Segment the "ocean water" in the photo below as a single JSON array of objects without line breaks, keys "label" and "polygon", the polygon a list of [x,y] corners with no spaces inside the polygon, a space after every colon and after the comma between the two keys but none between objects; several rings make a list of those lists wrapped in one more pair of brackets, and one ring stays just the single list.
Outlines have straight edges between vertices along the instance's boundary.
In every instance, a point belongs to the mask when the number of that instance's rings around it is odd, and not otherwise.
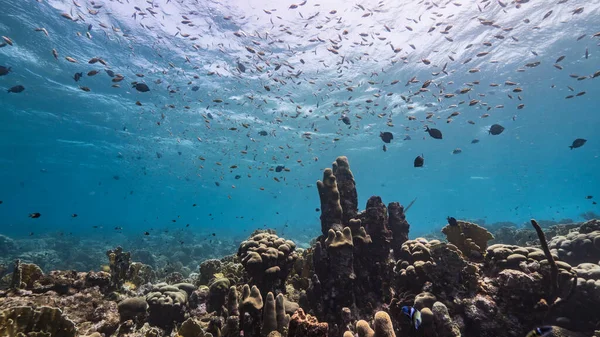
[{"label": "ocean water", "polygon": [[[259,228],[276,228],[280,234],[306,242],[320,233],[320,202],[315,183],[338,155],[347,155],[356,180],[361,210],[371,195],[380,195],[384,202],[415,203],[407,213],[412,237],[424,235],[445,225],[445,216],[522,224],[530,218],[581,221],[585,212],[597,212],[600,182],[600,77],[591,78],[600,65],[600,3],[596,1],[366,1],[204,1],[172,1],[0,0],[0,34],[13,41],[0,49],[0,65],[13,70],[0,78],[0,234],[16,237],[36,237],[59,232],[90,239],[111,237],[115,232],[134,241],[167,229],[185,235],[209,235],[236,240]],[[443,140],[433,139],[424,131],[425,125],[443,131]],[[384,153],[380,131],[395,135]],[[503,134],[491,136],[487,130],[495,123],[505,127]],[[422,154],[426,160],[423,168],[413,168],[413,158]],[[140,92],[131,86],[134,81],[147,84],[150,92]],[[579,137],[587,140],[584,146],[572,150],[568,147]],[[113,82],[106,69],[125,77],[121,82]],[[23,93],[6,92],[15,85],[24,85]],[[93,57],[102,58],[107,65],[87,63]],[[418,92],[426,80],[432,80],[426,91]],[[77,83],[73,77],[76,72],[84,75]],[[561,70],[553,66],[561,55]],[[276,173],[277,165],[290,169]],[[468,94],[455,93],[470,86]],[[340,119],[347,114],[350,126]],[[448,122],[449,114],[460,112]]]}]

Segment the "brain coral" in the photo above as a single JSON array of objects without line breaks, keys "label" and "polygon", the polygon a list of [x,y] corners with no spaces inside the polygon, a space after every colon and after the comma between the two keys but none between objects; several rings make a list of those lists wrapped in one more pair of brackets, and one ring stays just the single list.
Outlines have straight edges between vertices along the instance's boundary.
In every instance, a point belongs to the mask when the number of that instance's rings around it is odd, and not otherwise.
[{"label": "brain coral", "polygon": [[151,323],[161,327],[170,327],[175,322],[183,322],[185,319],[186,307],[188,303],[188,294],[184,287],[178,287],[175,285],[168,285],[165,283],[160,283],[155,285],[152,291],[145,296],[149,307],[149,320]]},{"label": "brain coral", "polygon": [[292,269],[297,258],[296,246],[293,241],[278,237],[276,234],[267,232],[255,232],[249,239],[241,243],[238,250],[238,257],[240,257],[245,270],[252,278],[251,283],[257,285],[261,292],[266,295],[269,291],[278,292],[285,292],[285,280]]},{"label": "brain coral", "polygon": [[[581,263],[597,263],[600,259],[600,230],[596,230],[586,233],[572,232],[564,236],[555,236],[549,243],[550,251],[560,259],[574,265]],[[585,227],[589,229],[592,225]]]}]

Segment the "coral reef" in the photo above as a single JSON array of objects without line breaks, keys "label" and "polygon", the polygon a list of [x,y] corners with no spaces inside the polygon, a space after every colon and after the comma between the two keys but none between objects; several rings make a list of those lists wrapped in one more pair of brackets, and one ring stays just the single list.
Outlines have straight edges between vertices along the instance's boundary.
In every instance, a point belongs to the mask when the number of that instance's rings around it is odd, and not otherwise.
[{"label": "coral reef", "polygon": [[[355,181],[347,158],[339,157],[317,185],[321,202],[321,235],[301,250],[294,241],[281,238],[272,230],[257,230],[244,240],[240,239],[237,254],[218,257],[206,253],[207,247],[179,248],[166,259],[152,253],[151,247],[136,247],[131,254],[121,248],[101,250],[109,260],[103,271],[80,272],[55,270],[49,272],[27,259],[4,260],[0,265],[0,336],[176,337],[354,337],[390,337],[401,336],[446,337],[473,336],[522,337],[537,326],[550,324],[554,335],[577,336],[598,335],[600,304],[600,220],[591,220],[581,224],[532,221],[533,230],[509,224],[499,224],[488,227],[460,220],[441,229],[447,239],[410,238],[404,207],[395,201],[386,205],[378,195],[367,199],[365,210],[359,212]],[[15,249],[12,240],[0,235],[0,249]],[[52,259],[62,257],[56,246],[44,246]],[[407,314],[407,306],[419,312],[420,321]],[[513,240],[487,246],[493,238],[488,229],[500,240]],[[78,245],[73,239],[59,243]],[[37,256],[33,250],[28,250],[30,258]]]}]

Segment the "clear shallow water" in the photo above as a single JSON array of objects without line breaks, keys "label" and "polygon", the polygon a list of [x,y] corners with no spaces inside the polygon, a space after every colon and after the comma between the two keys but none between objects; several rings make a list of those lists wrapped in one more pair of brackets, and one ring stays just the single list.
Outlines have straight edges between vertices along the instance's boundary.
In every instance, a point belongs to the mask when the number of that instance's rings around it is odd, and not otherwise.
[{"label": "clear shallow water", "polygon": [[[0,77],[0,201],[0,233],[16,236],[57,231],[100,237],[118,226],[133,237],[160,228],[242,237],[257,227],[277,228],[285,234],[315,236],[319,229],[319,199],[315,183],[338,154],[348,156],[356,179],[361,210],[370,195],[380,195],[385,202],[398,201],[405,205],[418,198],[408,213],[412,236],[424,234],[444,224],[445,216],[521,223],[531,218],[581,220],[580,213],[599,210],[592,204],[600,187],[597,129],[600,121],[600,78],[588,78],[600,68],[598,27],[599,3],[571,0],[561,4],[538,2],[502,6],[497,2],[392,2],[310,2],[291,10],[287,1],[230,1],[227,5],[204,1],[130,1],[114,1],[62,1],[0,1],[0,35],[12,38],[14,45],[0,48],[0,65],[13,68],[10,74]],[[423,131],[424,124],[442,129],[444,140],[434,140]],[[452,93],[478,80],[469,93],[445,99],[441,93]],[[125,76],[119,88],[114,88],[105,68]],[[383,153],[380,131],[391,131],[395,138]],[[488,135],[487,129],[496,122],[507,129],[499,136]],[[142,93],[131,88],[132,80],[147,83],[151,92]],[[430,79],[430,91],[403,101]],[[568,147],[576,137],[587,139],[585,146],[571,151]],[[520,102],[505,81],[515,81],[522,90]],[[92,56],[105,59],[109,67],[86,63]],[[413,159],[423,153],[425,168],[413,168]],[[27,89],[19,94],[5,92],[18,83]],[[338,120],[344,111],[351,119],[351,127]],[[462,113],[447,124],[446,119],[454,110]],[[494,21],[500,28],[481,24],[479,19]],[[563,54],[562,71],[552,65]],[[585,95],[568,100],[565,96],[585,91]],[[80,19],[73,21],[60,17],[63,12]],[[281,164],[291,172],[270,171]],[[243,74],[236,67],[238,60],[247,68]],[[83,78],[76,83],[72,76],[83,71]],[[27,216],[33,211],[43,215],[35,220]],[[434,76],[447,62],[447,73]],[[414,75],[420,82],[404,86]],[[86,76],[89,70],[101,71],[94,77]],[[470,99],[480,99],[480,104],[468,106]],[[569,74],[589,77],[580,82]],[[338,55],[326,50],[339,45]],[[585,7],[581,14],[571,14],[578,7]],[[76,58],[77,64],[66,61],[65,56]],[[530,62],[541,62],[537,67],[525,67]],[[58,50],[58,61],[52,56],[52,48]],[[194,26],[183,24],[184,14]],[[50,36],[33,29],[44,27]],[[450,24],[449,34],[439,34]],[[265,55],[248,52],[246,46]],[[386,126],[391,112],[392,127]]]}]

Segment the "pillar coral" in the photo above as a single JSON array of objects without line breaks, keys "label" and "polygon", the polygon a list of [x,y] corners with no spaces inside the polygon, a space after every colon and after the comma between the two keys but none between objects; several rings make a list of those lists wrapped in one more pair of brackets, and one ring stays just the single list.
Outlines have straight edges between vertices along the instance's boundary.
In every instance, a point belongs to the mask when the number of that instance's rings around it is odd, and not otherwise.
[{"label": "pillar coral", "polygon": [[[324,169],[323,180],[317,182],[321,205],[321,225],[322,235],[318,239],[313,252],[313,262],[315,273],[308,290],[306,296],[312,310],[321,319],[331,323],[330,328],[334,331],[343,325],[342,308],[363,308],[368,311],[386,301],[385,295],[390,293],[388,284],[381,280],[387,277],[390,259],[390,249],[395,248],[399,251],[402,244],[408,237],[409,224],[406,220],[403,207],[398,203],[391,203],[388,209],[379,196],[374,196],[368,199],[365,211],[359,213],[355,181],[347,157],[338,157],[331,168]],[[362,314],[355,310],[351,310],[353,316]]]}]

